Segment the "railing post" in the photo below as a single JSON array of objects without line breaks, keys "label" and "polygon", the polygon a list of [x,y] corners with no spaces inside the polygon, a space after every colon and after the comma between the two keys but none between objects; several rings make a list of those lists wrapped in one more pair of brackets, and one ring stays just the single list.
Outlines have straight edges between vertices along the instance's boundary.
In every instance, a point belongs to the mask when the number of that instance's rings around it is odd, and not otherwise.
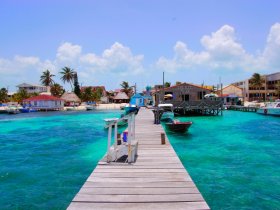
[{"label": "railing post", "polygon": [[127,142],[128,140],[128,163],[131,163],[132,159],[131,154],[131,120],[132,122],[131,117],[132,119],[131,115],[129,115],[128,120],[128,134],[127,138],[128,136]]},{"label": "railing post", "polygon": [[108,140],[107,144],[108,142],[107,149],[107,163],[111,162],[110,161],[109,155],[110,157],[109,153],[110,151],[111,142],[111,138],[112,128],[112,124],[110,124],[108,130]]},{"label": "railing post", "polygon": [[114,125],[115,125],[114,136],[114,150],[116,150],[117,146],[117,138],[118,124],[117,126],[118,122],[117,120]]},{"label": "railing post", "polygon": [[132,118],[131,122],[132,120],[132,133],[131,131],[132,140],[135,140],[135,114],[133,113],[131,118]]}]

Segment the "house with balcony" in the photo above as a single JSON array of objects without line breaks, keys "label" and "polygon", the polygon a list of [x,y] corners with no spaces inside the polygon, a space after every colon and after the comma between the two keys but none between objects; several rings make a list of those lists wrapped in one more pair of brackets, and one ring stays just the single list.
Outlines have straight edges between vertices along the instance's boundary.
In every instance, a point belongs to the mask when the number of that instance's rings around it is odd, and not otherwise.
[{"label": "house with balcony", "polygon": [[232,84],[242,89],[242,94],[245,102],[246,101],[265,101],[274,100],[280,98],[280,72],[275,73],[266,75],[261,75],[261,79],[262,83],[259,87],[255,87],[252,82],[250,78],[245,80],[233,83]]},{"label": "house with balcony", "polygon": [[27,83],[24,83],[17,85],[17,88],[20,90],[24,90],[28,93],[30,94],[31,93],[37,93],[39,94],[43,92],[48,92],[48,90],[46,86],[31,84]]}]

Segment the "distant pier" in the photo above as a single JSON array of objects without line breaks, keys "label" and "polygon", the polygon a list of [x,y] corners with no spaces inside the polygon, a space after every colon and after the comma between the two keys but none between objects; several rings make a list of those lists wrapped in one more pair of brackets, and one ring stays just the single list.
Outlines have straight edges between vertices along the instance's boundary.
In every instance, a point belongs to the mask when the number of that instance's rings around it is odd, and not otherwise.
[{"label": "distant pier", "polygon": [[210,209],[179,159],[173,148],[170,144],[161,125],[154,124],[154,116],[151,110],[142,108],[136,117],[135,122],[135,138],[138,142],[138,149],[136,161],[130,164],[126,163],[113,162],[107,163],[104,159],[99,162],[97,166],[72,201],[68,208],[69,210],[92,209],[136,209],[152,210],[179,209],[185,210],[192,209]]},{"label": "distant pier", "polygon": [[229,110],[239,111],[246,112],[257,112],[258,108],[257,107],[243,106],[233,105],[228,106],[226,107],[228,111]]}]

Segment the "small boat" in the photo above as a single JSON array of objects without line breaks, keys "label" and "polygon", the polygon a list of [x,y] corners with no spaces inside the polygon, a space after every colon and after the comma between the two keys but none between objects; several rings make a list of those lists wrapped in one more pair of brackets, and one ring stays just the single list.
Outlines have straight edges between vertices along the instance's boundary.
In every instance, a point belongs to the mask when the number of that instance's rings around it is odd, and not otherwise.
[{"label": "small boat", "polygon": [[91,111],[96,109],[96,107],[92,105],[88,105],[85,107],[87,111]]},{"label": "small boat", "polygon": [[131,105],[129,104],[125,106],[124,109],[127,115],[128,114],[133,112],[138,113],[139,108],[135,105]]},{"label": "small boat", "polygon": [[8,114],[15,114],[19,113],[19,110],[17,106],[8,106],[6,110]]},{"label": "small boat", "polygon": [[[106,118],[108,119],[104,119],[105,123],[105,128],[108,128],[110,124],[111,123],[115,121],[119,120],[119,118]],[[127,125],[128,121],[126,118],[121,119],[123,120],[118,121],[117,125],[119,126],[123,126]],[[114,125],[113,126],[114,128]]]},{"label": "small boat", "polygon": [[169,121],[174,119],[173,104],[160,104],[157,106],[165,111],[163,113],[160,120],[163,121]]},{"label": "small boat", "polygon": [[186,133],[184,132],[188,131],[189,128],[192,124],[192,122],[182,122],[175,120],[172,121],[174,122],[166,123],[167,128],[172,131],[175,132]]},{"label": "small boat", "polygon": [[258,109],[257,112],[259,114],[269,115],[280,116],[280,101],[279,99],[274,102],[269,102],[265,104],[265,106]]},{"label": "small boat", "polygon": [[75,111],[76,109],[76,108],[72,106],[67,106],[69,107],[65,107],[66,111]]},{"label": "small boat", "polygon": [[23,108],[19,108],[19,111],[22,113],[28,113],[32,112],[36,112],[39,111],[35,109],[30,107],[21,107]]}]

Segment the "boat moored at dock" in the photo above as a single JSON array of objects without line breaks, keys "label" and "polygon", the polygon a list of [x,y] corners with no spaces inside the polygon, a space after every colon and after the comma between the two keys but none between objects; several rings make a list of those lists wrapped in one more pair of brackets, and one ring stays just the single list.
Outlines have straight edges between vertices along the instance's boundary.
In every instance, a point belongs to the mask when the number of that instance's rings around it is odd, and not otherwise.
[{"label": "boat moored at dock", "polygon": [[166,126],[170,131],[183,133],[187,132],[190,127],[191,127],[192,123],[193,122],[181,122],[177,120],[174,120],[171,122],[166,123]]},{"label": "boat moored at dock", "polygon": [[257,112],[259,114],[269,115],[280,116],[280,101],[279,99],[274,102],[269,102],[265,104],[265,106],[258,109]]}]

